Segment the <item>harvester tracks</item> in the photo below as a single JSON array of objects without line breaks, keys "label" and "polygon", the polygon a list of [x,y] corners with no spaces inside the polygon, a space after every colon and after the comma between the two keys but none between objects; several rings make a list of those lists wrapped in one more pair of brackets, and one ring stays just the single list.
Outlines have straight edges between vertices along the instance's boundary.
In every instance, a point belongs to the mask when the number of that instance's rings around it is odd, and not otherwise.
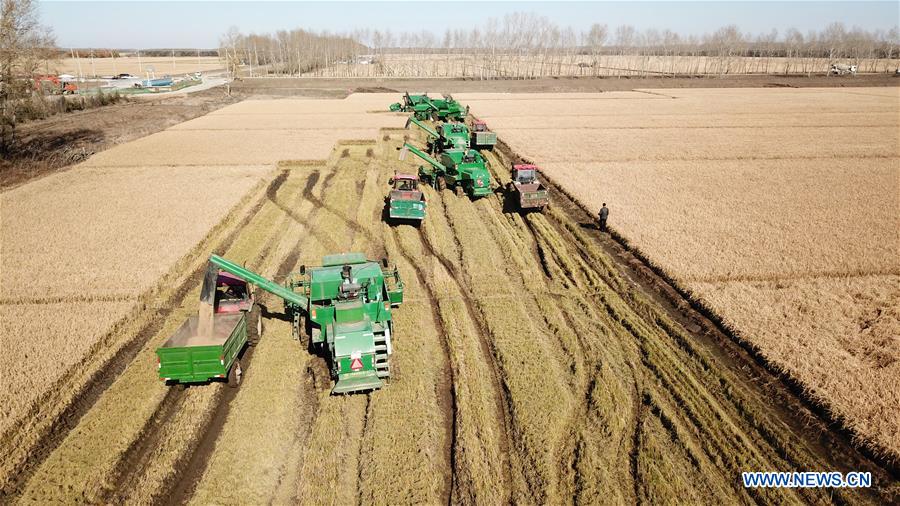
[{"label": "harvester tracks", "polygon": [[[184,278],[172,295],[155,306],[155,317],[141,327],[131,339],[125,342],[113,356],[98,368],[63,411],[54,417],[53,421],[27,453],[27,460],[18,468],[18,472],[8,478],[2,493],[8,497],[18,497],[23,487],[40,466],[78,424],[81,419],[134,359],[151,338],[160,331],[166,318],[185,302],[188,295],[202,279],[206,268],[205,264],[200,264]],[[237,238],[241,231],[259,211],[264,203],[264,198],[258,198],[218,244],[219,250],[229,247]],[[11,430],[5,434],[0,447],[9,448],[15,445],[15,430]],[[276,190],[284,183],[286,177],[278,176],[267,184],[267,191]],[[194,256],[194,252],[208,248],[206,239],[187,256]],[[243,200],[232,210],[230,215],[245,205]],[[118,323],[109,334],[115,334],[121,329]],[[35,403],[34,412],[38,410],[42,403]],[[235,217],[224,219],[225,223],[239,218]],[[26,419],[39,415],[33,412]],[[214,230],[209,237],[216,235]],[[65,376],[59,383],[66,381]]]},{"label": "harvester tracks", "polygon": [[[209,416],[210,424],[202,432],[202,436],[188,458],[184,460],[182,471],[174,474],[178,477],[166,490],[165,495],[157,500],[157,504],[185,504],[190,500],[208,465],[216,444],[224,428],[228,413],[232,402],[239,392],[239,389],[225,389],[224,393],[216,403],[216,411]],[[308,231],[312,229],[310,225],[314,220],[319,207],[313,207],[308,218],[301,216],[280,200],[277,191],[267,191],[265,198],[285,214],[281,223],[291,220],[301,225]],[[322,179],[320,170],[314,170],[307,178],[304,189],[296,198],[314,199],[313,191],[319,184],[323,193],[329,188],[336,171],[331,171]],[[289,251],[288,255],[280,261],[275,269],[275,278],[281,279],[287,276],[295,267],[298,262],[304,237],[299,236]],[[260,264],[265,263],[275,246],[271,241],[262,250],[256,260]],[[318,399],[314,392],[306,392],[305,398],[312,401],[310,423],[315,417]],[[317,372],[312,369],[314,363],[307,370],[311,381],[303,383],[315,388],[320,383],[317,379]],[[270,304],[261,303],[266,314],[274,296],[263,293],[263,301]],[[288,178],[290,171],[283,169],[279,177]],[[252,355],[253,349],[247,349],[248,360]]]},{"label": "harvester tracks", "polygon": [[[553,213],[545,213],[547,219],[587,265],[597,265],[592,254],[568,227],[578,229],[608,256],[621,277],[621,281],[611,280],[609,275],[599,270],[596,274],[616,290],[631,309],[639,314],[644,312],[635,303],[634,294],[645,297],[684,330],[684,336],[670,330],[665,330],[675,345],[688,354],[696,354],[695,347],[713,357],[715,366],[724,367],[736,380],[738,385],[748,386],[758,399],[766,399],[773,414],[773,422],[745,420],[751,429],[762,435],[776,455],[800,469],[804,463],[794,459],[803,458],[796,448],[787,448],[782,440],[787,433],[800,438],[812,457],[837,464],[844,470],[871,471],[875,482],[883,487],[860,491],[861,496],[877,502],[890,502],[897,499],[885,486],[898,480],[897,470],[891,463],[872,455],[866,448],[854,447],[849,434],[816,403],[811,401],[800,385],[777,370],[722,325],[721,321],[706,308],[694,301],[672,280],[634,250],[614,231],[608,239],[595,230],[585,230],[595,221],[590,213],[559,186],[544,177],[552,195],[551,205],[573,223],[565,224],[554,218]],[[644,390],[639,397],[640,413],[653,414],[669,427],[653,397]],[[641,345],[643,365],[657,377],[656,381],[665,380],[647,359],[646,345],[633,329],[627,327]],[[837,489],[830,499],[841,504],[850,500],[850,492]],[[500,151],[510,160],[522,160],[501,142]],[[783,424],[789,432],[774,433],[767,423]],[[755,490],[749,490],[756,501],[772,500]],[[631,475],[638,479],[637,462],[632,458]],[[632,449],[640,444],[639,434],[635,431]],[[641,497],[639,484],[636,480],[634,489],[637,499]],[[807,500],[816,500],[812,494],[800,493]],[[642,417],[638,416],[634,426],[639,429]],[[734,399],[740,410],[743,402],[753,402]],[[690,336],[691,342],[684,341],[685,336]],[[600,301],[590,298],[595,306]]]},{"label": "harvester tracks", "polygon": [[[492,374],[490,379],[497,397],[497,405],[498,419],[502,421],[501,454],[503,458],[502,480],[505,485],[504,496],[511,501],[512,486],[512,462],[510,457],[512,449],[517,447],[511,436],[512,432],[510,425],[512,417],[508,388],[503,380],[500,366],[497,361],[493,347],[488,338],[490,334],[483,315],[477,307],[475,302],[468,295],[469,291],[464,277],[450,260],[435,249],[422,229],[419,229],[420,239],[428,255],[434,257],[443,267],[450,276],[462,298],[467,314],[478,330],[477,336],[484,360],[490,367]],[[461,251],[460,246],[457,241],[457,251]]]},{"label": "harvester tracks", "polygon": [[[437,303],[438,299],[431,286],[427,282],[421,266],[410,255],[402,243],[397,230],[392,227],[391,232],[395,244],[399,253],[403,258],[413,269],[418,283],[426,293],[427,298],[430,303],[430,311],[433,324],[442,337],[440,341],[445,360],[446,381],[442,382],[443,389],[446,393],[444,401],[447,405],[447,412],[444,416],[447,420],[446,435],[448,442],[446,456],[449,463],[450,474],[446,480],[446,502],[448,506],[458,503],[460,485],[458,476],[457,451],[458,418],[457,395],[456,387],[457,377],[456,365],[451,353],[448,341],[448,334],[438,310]],[[423,234],[419,229],[419,237],[424,247]]]}]

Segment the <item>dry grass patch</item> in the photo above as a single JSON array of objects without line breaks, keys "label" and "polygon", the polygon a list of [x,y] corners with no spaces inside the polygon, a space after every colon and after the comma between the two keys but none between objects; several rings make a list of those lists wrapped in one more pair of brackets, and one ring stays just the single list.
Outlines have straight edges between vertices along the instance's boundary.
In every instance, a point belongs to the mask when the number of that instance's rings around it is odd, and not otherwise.
[{"label": "dry grass patch", "polygon": [[543,162],[711,160],[747,159],[843,158],[883,158],[900,156],[900,139],[895,126],[861,127],[799,127],[671,128],[637,129],[603,128],[599,122],[596,128],[586,130],[558,130],[554,131],[519,129],[507,131],[500,128],[494,128],[502,138],[522,155]]},{"label": "dry grass patch", "polygon": [[378,129],[347,129],[340,130],[309,131],[303,130],[254,130],[250,131],[230,130],[213,131],[193,130],[168,130],[107,150],[92,157],[87,163],[93,166],[148,165],[238,165],[273,164],[284,159],[324,159],[328,157],[336,140],[340,138],[375,138]]}]

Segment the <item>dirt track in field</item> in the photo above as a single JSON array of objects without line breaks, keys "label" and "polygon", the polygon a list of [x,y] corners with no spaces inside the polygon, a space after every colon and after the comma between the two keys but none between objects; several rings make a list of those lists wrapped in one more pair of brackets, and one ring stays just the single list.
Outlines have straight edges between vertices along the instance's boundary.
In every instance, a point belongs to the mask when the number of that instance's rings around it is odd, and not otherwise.
[{"label": "dirt track in field", "polygon": [[[324,253],[354,249],[398,263],[406,285],[406,301],[395,313],[394,375],[386,388],[373,394],[332,397],[324,361],[306,352],[306,340],[294,341],[278,300],[266,294],[263,341],[244,355],[245,383],[235,391],[218,384],[167,391],[138,433],[89,433],[78,428],[83,417],[102,416],[103,398],[126,388],[112,376],[98,382],[46,437],[6,498],[52,501],[187,503],[335,502],[340,503],[602,503],[679,501],[736,503],[773,502],[891,503],[900,499],[895,472],[862,455],[787,386],[617,242],[597,232],[582,209],[559,192],[545,214],[504,214],[501,194],[474,201],[428,189],[428,218],[421,228],[385,225],[381,220],[386,181],[396,168],[402,133],[388,132],[376,143],[339,145],[327,163],[284,167],[242,215],[232,217],[235,232],[223,235],[215,250],[279,280],[302,264],[314,265]],[[871,470],[876,486],[872,490],[743,489],[739,472],[750,470]],[[159,301],[158,322],[135,335],[135,348],[151,346],[192,309],[197,273],[185,277],[174,297]],[[97,458],[96,449],[83,441],[109,440],[103,459],[115,471],[98,477],[91,466],[69,465]],[[508,181],[509,152],[488,153],[497,186]],[[139,379],[155,376],[149,363],[133,373]],[[122,355],[119,373],[136,353]],[[66,469],[65,481],[54,471],[58,465]]]}]

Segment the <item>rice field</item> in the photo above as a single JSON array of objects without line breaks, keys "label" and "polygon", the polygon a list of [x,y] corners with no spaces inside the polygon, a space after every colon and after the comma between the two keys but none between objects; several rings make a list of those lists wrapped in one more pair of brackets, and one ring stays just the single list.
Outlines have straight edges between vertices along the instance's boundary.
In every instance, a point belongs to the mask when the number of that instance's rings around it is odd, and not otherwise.
[{"label": "rice field", "polygon": [[225,69],[225,63],[217,57],[160,57],[132,56],[113,58],[92,58],[79,53],[79,58],[62,58],[52,69],[55,74],[65,74],[91,76],[116,75],[126,73],[142,77],[151,70],[159,77],[166,75],[174,75]]},{"label": "rice field", "polygon": [[[900,214],[900,135],[900,88],[836,88],[828,89],[690,89],[571,96],[567,94],[475,94],[456,97],[471,105],[473,114],[486,121],[513,150],[539,164],[549,176],[592,211],[608,203],[612,228],[647,258],[724,319],[738,335],[779,368],[786,371],[877,451],[900,455],[896,378],[900,376],[900,327],[892,310],[900,293]],[[876,315],[878,338],[863,315]],[[865,356],[879,359],[845,360]]]},{"label": "rice field", "polygon": [[[284,100],[279,114],[268,116],[268,129],[242,133],[227,108],[213,120],[220,129],[191,129],[189,123],[178,126],[184,130],[167,130],[104,151],[72,169],[0,194],[0,213],[4,217],[0,237],[0,308],[3,336],[21,336],[8,345],[0,366],[13,377],[1,398],[0,434],[7,443],[34,442],[59,410],[64,410],[94,372],[134,338],[130,323],[146,320],[147,297],[172,292],[158,287],[162,280],[172,283],[195,258],[190,253],[204,241],[221,234],[222,222],[232,225],[248,200],[272,175],[276,162],[286,160],[312,160],[328,158],[339,138],[374,139],[380,126],[394,126],[405,121],[391,114],[367,115],[369,103],[362,99],[344,109],[347,120],[357,119],[369,127],[357,129],[340,128],[294,131],[290,127],[304,122],[304,111],[324,110],[321,105],[290,107],[292,100]],[[0,460],[0,476],[25,457],[26,446]],[[88,364],[78,375],[70,371]]]},{"label": "rice field", "polygon": [[[382,220],[387,181],[396,170],[414,171],[417,162],[397,160],[403,141],[422,135],[398,130],[405,117],[382,112],[397,96],[353,95],[346,100],[247,101],[165,131],[153,144],[127,144],[103,163],[84,165],[15,189],[49,204],[58,198],[69,214],[103,222],[110,231],[123,212],[102,202],[140,206],[127,223],[137,230],[145,220],[179,224],[182,217],[214,212],[206,206],[229,188],[208,189],[214,174],[230,174],[246,183],[229,207],[222,200],[216,222],[200,238],[181,238],[180,225],[171,225],[159,244],[133,254],[155,266],[154,254],[174,263],[123,301],[127,313],[0,439],[0,485],[13,503],[438,504],[687,502],[732,503],[890,503],[900,496],[900,488],[843,442],[815,431],[824,426],[786,389],[774,388],[754,362],[741,362],[654,302],[605,251],[595,234],[555,206],[542,214],[505,214],[502,198],[494,195],[474,201],[425,187],[429,214],[420,228],[391,226]],[[393,375],[383,390],[357,395],[331,396],[327,362],[296,341],[279,299],[265,293],[263,339],[241,357],[245,373],[240,389],[215,382],[183,389],[166,385],[156,377],[154,350],[195,312],[200,286],[197,284],[209,252],[216,252],[276,281],[304,266],[319,265],[323,254],[350,250],[397,264],[405,283],[404,305],[394,311]],[[874,469],[877,486],[872,489],[745,489],[734,476],[747,469]],[[244,117],[256,127],[248,131],[277,137],[283,131],[306,133],[303,122],[314,119],[334,126],[325,157],[286,143],[257,144],[241,160],[255,160],[253,165],[194,163],[203,156],[238,152],[231,145]],[[380,129],[373,138],[341,138],[347,127],[329,119],[341,114]],[[496,186],[509,182],[503,152],[487,153]],[[23,318],[40,316],[26,302],[27,289],[6,300],[2,309],[18,309]],[[30,300],[48,311],[95,311],[95,306]],[[110,267],[124,270],[134,266],[114,263],[122,241],[95,236],[105,243]],[[131,168],[126,160],[172,160],[172,153],[184,154],[183,162]],[[9,240],[55,226],[36,219]],[[72,187],[84,194],[94,188],[99,198],[68,201],[63,196]],[[177,236],[190,251],[181,255],[163,250]],[[149,190],[173,180],[169,200]],[[114,370],[86,395],[96,371]],[[19,320],[10,332],[44,332]],[[117,182],[106,195],[99,176]],[[873,335],[884,336],[881,320],[871,325]],[[66,343],[53,341],[54,353],[66,353]],[[90,339],[77,323],[69,332]]]}]

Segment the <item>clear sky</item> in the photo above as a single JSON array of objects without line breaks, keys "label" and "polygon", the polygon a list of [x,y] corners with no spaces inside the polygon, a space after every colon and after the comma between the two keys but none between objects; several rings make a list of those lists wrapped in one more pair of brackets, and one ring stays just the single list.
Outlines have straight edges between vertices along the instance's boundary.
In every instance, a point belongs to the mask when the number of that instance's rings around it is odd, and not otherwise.
[{"label": "clear sky", "polygon": [[822,29],[831,22],[841,21],[848,27],[857,26],[870,30],[891,28],[900,23],[900,1],[842,1],[721,1],[713,2],[662,1],[538,2],[519,1],[389,2],[282,2],[184,1],[156,2],[119,0],[115,1],[40,1],[42,23],[53,28],[60,47],[99,48],[215,48],[221,35],[232,24],[245,33],[264,33],[282,29],[301,28],[342,32],[356,28],[389,29],[394,32],[429,30],[441,35],[448,28],[471,28],[489,17],[501,18],[509,12],[533,12],[558,24],[580,30],[597,21],[613,27],[624,23],[643,28],[670,29],[682,34],[703,34],[734,23],[743,31],[755,34],[794,27],[803,32]]}]

